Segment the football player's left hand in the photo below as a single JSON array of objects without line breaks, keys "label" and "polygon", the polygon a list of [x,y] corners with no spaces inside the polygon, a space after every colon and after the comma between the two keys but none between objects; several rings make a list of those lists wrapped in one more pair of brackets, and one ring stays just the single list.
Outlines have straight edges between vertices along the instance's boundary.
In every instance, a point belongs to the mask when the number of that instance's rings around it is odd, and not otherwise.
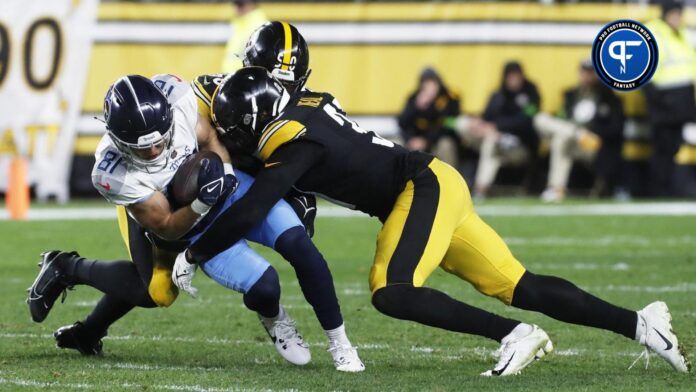
[{"label": "football player's left hand", "polygon": [[172,280],[179,289],[186,292],[196,299],[198,290],[192,286],[192,280],[195,274],[197,268],[197,264],[190,264],[186,258],[186,251],[185,251],[178,254],[175,261],[172,273]]}]

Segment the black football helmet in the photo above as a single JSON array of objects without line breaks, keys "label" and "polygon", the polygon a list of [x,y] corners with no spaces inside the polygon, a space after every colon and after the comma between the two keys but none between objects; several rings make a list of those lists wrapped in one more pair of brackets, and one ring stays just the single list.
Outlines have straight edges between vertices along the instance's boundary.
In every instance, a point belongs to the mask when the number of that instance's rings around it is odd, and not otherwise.
[{"label": "black football helmet", "polygon": [[139,75],[128,75],[117,80],[108,90],[104,102],[104,117],[107,131],[114,143],[125,159],[136,165],[150,170],[154,168],[162,168],[166,166],[173,136],[173,112],[166,96],[150,79]]},{"label": "black football helmet", "polygon": [[285,86],[289,92],[299,91],[304,85],[311,72],[309,68],[309,51],[306,41],[294,26],[286,22],[272,21],[261,26],[252,34],[246,44],[243,60],[244,66],[258,66],[266,69]]},{"label": "black football helmet", "polygon": [[211,111],[213,124],[227,146],[236,151],[251,153],[255,149],[262,131],[285,107],[290,100],[290,95],[280,82],[271,75],[265,68],[253,66],[242,68],[224,79],[222,83],[217,89],[212,99]]}]

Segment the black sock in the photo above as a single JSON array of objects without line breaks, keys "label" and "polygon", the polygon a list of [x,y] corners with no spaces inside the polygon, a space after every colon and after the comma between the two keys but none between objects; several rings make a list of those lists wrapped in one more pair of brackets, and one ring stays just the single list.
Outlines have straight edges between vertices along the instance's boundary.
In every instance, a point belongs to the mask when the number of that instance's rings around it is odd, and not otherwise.
[{"label": "black sock", "polygon": [[85,326],[94,331],[103,331],[105,334],[110,325],[111,325],[134,308],[134,305],[128,303],[120,300],[108,295],[104,295],[100,300],[96,306],[83,322]]},{"label": "black sock", "polygon": [[605,329],[625,336],[631,339],[635,338],[637,319],[637,312],[613,305],[582,290],[570,282],[560,278],[551,276],[536,275],[527,271],[520,280],[515,289],[513,297],[512,305],[522,309],[536,311],[558,320],[570,323]]},{"label": "black sock", "polygon": [[342,325],[343,321],[331,274],[326,261],[312,242],[303,228],[299,226],[284,232],[276,241],[275,248],[294,268],[301,288],[305,298],[312,307],[321,325],[324,330],[332,330]]},{"label": "black sock", "polygon": [[264,317],[269,318],[275,317],[279,314],[280,288],[278,275],[273,267],[269,267],[254,285],[244,295],[243,300],[247,308],[258,313]]},{"label": "black sock", "polygon": [[508,319],[458,301],[437,290],[424,287],[416,287],[406,284],[399,284],[385,287],[378,290],[373,294],[372,301],[374,306],[381,312],[389,316],[404,320],[414,321],[419,323],[452,331],[482,336],[499,341],[513,330],[521,322],[514,320]]},{"label": "black sock", "polygon": [[72,262],[72,268],[68,268],[70,277],[77,284],[84,284],[95,288],[112,297],[136,306],[145,307],[156,307],[156,305],[149,296],[148,289],[140,276],[134,263],[129,261],[117,261],[111,262],[91,260],[80,258],[75,258],[69,262]]}]

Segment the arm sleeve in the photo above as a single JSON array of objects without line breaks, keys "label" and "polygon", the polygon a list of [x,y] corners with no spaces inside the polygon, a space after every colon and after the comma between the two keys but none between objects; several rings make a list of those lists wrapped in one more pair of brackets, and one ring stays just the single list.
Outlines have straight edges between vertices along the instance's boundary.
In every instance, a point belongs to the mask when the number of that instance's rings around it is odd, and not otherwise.
[{"label": "arm sleeve", "polygon": [[298,179],[322,158],[323,149],[320,145],[307,141],[296,141],[280,147],[266,160],[270,166],[266,167],[259,172],[254,182],[245,195],[219,216],[202,236],[189,249],[190,260],[199,263],[206,261],[236,243],[259,222],[263,219],[277,202],[286,195]]}]

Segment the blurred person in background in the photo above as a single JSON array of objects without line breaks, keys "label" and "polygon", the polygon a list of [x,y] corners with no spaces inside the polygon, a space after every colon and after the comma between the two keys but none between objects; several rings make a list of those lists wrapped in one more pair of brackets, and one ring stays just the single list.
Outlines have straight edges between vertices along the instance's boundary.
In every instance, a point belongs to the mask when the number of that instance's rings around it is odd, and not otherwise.
[{"label": "blurred person in background", "polygon": [[532,123],[533,116],[538,112],[540,105],[540,96],[534,83],[527,79],[520,63],[513,60],[505,64],[503,71],[501,86],[491,97],[481,118],[471,118],[464,121],[458,121],[457,128],[462,132],[466,143],[480,150],[480,154],[474,189],[475,197],[479,199],[484,198],[493,182],[501,165],[506,164],[518,165],[529,162],[531,156],[535,153],[538,143],[538,138]]},{"label": "blurred person in background", "polygon": [[658,67],[650,83],[644,89],[652,135],[652,155],[650,166],[651,186],[654,196],[675,196],[678,192],[674,185],[675,157],[683,141],[683,130],[688,127],[696,127],[696,108],[694,84],[696,77],[696,55],[687,30],[683,22],[683,3],[673,0],[667,0],[661,3],[662,9],[661,18],[652,21],[646,25],[654,35],[658,45],[659,55]]},{"label": "blurred person in background", "polygon": [[453,129],[446,125],[448,119],[460,115],[460,102],[459,97],[448,89],[436,71],[429,67],[424,69],[421,73],[417,90],[409,97],[403,110],[397,118],[403,140],[408,149],[414,151],[423,151],[431,153],[452,166],[457,168],[459,159],[459,140]]},{"label": "blurred person in background", "polygon": [[253,32],[260,26],[269,21],[263,10],[259,8],[256,0],[233,0],[232,3],[235,9],[235,16],[231,22],[232,34],[226,45],[222,68],[222,73],[230,73],[235,71],[243,66],[241,58],[243,54],[246,42]]},{"label": "blurred person in background", "polygon": [[568,180],[574,160],[592,165],[597,177],[590,195],[598,196],[606,191],[614,190],[619,180],[622,166],[621,152],[623,140],[624,115],[621,101],[612,90],[597,80],[591,60],[585,60],[580,65],[578,86],[565,91],[563,108],[558,119],[542,112],[534,116],[534,125],[539,135],[550,140],[550,165],[547,188],[542,195],[543,200],[549,202],[561,201],[565,197]]}]

